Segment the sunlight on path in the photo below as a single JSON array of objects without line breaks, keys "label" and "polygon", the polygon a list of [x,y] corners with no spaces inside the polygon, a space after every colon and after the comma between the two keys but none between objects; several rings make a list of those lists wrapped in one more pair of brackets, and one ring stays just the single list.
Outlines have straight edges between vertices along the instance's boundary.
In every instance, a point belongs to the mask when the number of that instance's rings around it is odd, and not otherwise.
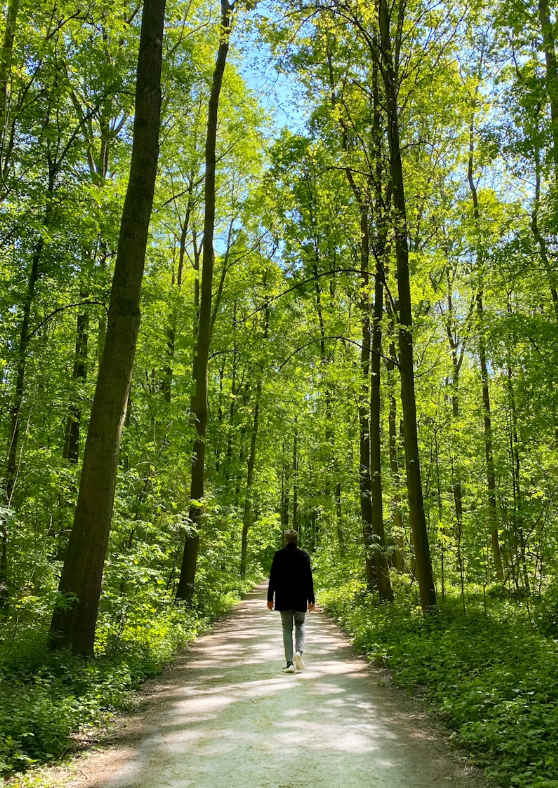
[{"label": "sunlight on path", "polygon": [[388,687],[378,687],[364,660],[356,656],[337,627],[321,614],[308,614],[305,660],[308,670],[295,675],[282,675],[283,656],[279,614],[265,610],[265,588],[259,587],[212,632],[195,643],[180,674],[181,681],[167,691],[153,732],[141,741],[124,767],[102,784],[103,788],[358,788],[369,786],[422,788],[452,784],[472,788],[475,781],[442,753],[443,747],[420,729],[420,721],[401,707],[400,695]]}]

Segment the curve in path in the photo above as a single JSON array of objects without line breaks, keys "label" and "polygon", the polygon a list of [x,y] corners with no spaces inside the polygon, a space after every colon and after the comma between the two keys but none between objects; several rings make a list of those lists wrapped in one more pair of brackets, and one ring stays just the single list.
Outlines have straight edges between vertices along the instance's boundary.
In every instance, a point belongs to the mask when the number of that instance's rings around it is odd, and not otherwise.
[{"label": "curve in path", "polygon": [[283,655],[279,615],[265,609],[265,586],[258,587],[209,634],[200,638],[187,654],[187,662],[175,671],[155,714],[150,716],[150,732],[139,742],[124,765],[100,784],[105,788],[365,788],[423,788],[448,785],[448,781],[459,788],[478,786],[480,781],[448,755],[446,746],[428,733],[418,715],[412,713],[399,691],[380,685],[364,659],[356,655],[339,628],[321,613],[307,615],[306,670],[295,675],[282,675]]}]

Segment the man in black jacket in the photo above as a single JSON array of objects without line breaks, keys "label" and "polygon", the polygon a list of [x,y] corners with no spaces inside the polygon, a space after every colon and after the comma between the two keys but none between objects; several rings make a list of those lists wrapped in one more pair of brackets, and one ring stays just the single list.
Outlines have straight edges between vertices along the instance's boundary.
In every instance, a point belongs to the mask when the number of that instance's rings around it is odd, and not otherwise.
[{"label": "man in black jacket", "polygon": [[[286,547],[276,552],[272,563],[267,598],[267,608],[273,610],[273,600],[275,595],[275,610],[281,612],[285,653],[287,664],[283,671],[289,673],[304,670],[302,655],[304,649],[305,617],[307,609],[312,612],[315,607],[315,600],[312,573],[309,554],[297,547],[298,533],[293,530],[284,531]],[[295,627],[295,652],[293,655],[293,620]]]}]

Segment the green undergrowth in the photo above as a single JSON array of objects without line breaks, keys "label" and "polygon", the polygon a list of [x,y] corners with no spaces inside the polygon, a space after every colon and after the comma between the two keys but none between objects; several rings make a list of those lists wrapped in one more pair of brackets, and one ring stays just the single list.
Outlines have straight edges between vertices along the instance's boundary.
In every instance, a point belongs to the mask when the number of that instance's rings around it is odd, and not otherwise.
[{"label": "green undergrowth", "polygon": [[5,628],[0,646],[0,772],[6,774],[23,771],[34,765],[58,759],[84,739],[90,738],[109,724],[115,711],[132,708],[134,692],[147,680],[157,676],[182,648],[207,629],[211,622],[234,604],[253,584],[254,578],[222,593],[216,593],[192,609],[174,605],[168,596],[139,599],[128,604],[125,617],[115,615],[109,607],[100,617],[97,632],[97,653],[94,659],[79,658],[66,651],[49,652],[46,647],[46,627],[33,625]]},{"label": "green undergrowth", "polygon": [[378,663],[389,666],[396,683],[424,697],[441,719],[455,741],[469,752],[490,778],[502,785],[517,788],[558,788],[558,640],[558,604],[550,590],[545,602],[533,601],[529,606],[504,598],[497,588],[487,595],[468,593],[466,615],[456,594],[447,599],[436,612],[425,617],[416,605],[416,588],[410,588],[406,581],[397,580],[395,604],[374,604],[362,583],[353,580],[335,588],[324,588],[320,594],[320,601],[351,635],[357,648]]}]

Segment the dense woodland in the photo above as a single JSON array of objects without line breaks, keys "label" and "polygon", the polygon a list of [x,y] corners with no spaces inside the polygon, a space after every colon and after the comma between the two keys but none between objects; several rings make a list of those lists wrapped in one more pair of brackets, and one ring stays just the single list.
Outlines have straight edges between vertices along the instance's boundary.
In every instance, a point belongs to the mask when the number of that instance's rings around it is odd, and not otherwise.
[{"label": "dense woodland", "polygon": [[3,4],[0,57],[0,327],[1,535],[0,576],[0,762],[15,773],[67,751],[70,732],[99,727],[136,687],[266,573],[284,527],[296,528],[315,565],[320,601],[346,626],[361,649],[392,667],[396,680],[423,693],[456,739],[502,784],[556,788],[558,781],[558,119],[557,5],[554,1],[290,0],[284,4],[196,0],[9,0]]}]

